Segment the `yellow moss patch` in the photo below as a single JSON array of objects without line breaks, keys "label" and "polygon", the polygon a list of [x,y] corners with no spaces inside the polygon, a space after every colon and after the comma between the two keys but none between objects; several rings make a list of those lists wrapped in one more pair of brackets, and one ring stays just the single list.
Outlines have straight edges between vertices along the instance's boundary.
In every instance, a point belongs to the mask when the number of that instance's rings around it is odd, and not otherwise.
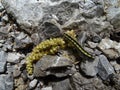
[{"label": "yellow moss patch", "polygon": [[65,46],[65,41],[61,38],[52,38],[54,39],[50,39],[42,42],[34,48],[33,49],[32,53],[26,58],[27,62],[27,64],[26,68],[28,73],[31,74],[32,74],[33,70],[33,63],[37,61],[43,56],[49,54],[55,54],[59,49],[63,49]]}]

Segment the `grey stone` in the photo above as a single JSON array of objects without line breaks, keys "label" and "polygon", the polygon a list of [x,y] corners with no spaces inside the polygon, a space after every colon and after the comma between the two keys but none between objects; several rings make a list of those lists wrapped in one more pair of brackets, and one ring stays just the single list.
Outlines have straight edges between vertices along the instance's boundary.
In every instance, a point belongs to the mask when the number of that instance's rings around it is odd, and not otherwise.
[{"label": "grey stone", "polygon": [[96,55],[100,55],[102,52],[96,49],[95,48],[94,54]]},{"label": "grey stone", "polygon": [[58,77],[60,77],[67,76],[67,75],[75,73],[74,67],[73,69],[72,66],[73,62],[68,58],[63,56],[58,57],[60,56],[56,56],[46,55],[47,56],[43,56],[34,66],[34,72],[33,72],[35,77],[43,77],[49,75],[54,75]]},{"label": "grey stone", "polygon": [[[82,30],[87,30],[86,26],[88,25],[88,24],[85,18],[78,15],[78,17],[74,18],[72,18],[60,27],[64,28],[62,29],[68,30],[72,28],[74,28]],[[78,12],[80,11],[75,11]]]},{"label": "grey stone", "polygon": [[113,26],[108,22],[103,20],[105,19],[103,18],[95,18],[97,17],[94,18],[87,21],[88,23],[87,28],[88,30],[93,32],[98,33],[105,32],[103,33],[108,32],[112,30],[113,30]]},{"label": "grey stone", "polygon": [[[29,1],[25,0],[21,1],[14,1],[14,2],[10,0],[6,0],[2,1],[3,6],[4,6],[8,13],[12,14],[15,18],[17,18],[18,25],[19,23],[21,27],[29,32],[29,33],[32,32],[27,30],[31,30],[29,29],[32,28],[34,29],[39,26],[39,22],[42,22],[43,18],[45,20],[50,19],[55,17],[52,16],[57,16],[63,23],[68,20],[72,17],[72,15],[76,9],[77,9],[79,8],[75,6],[77,5],[78,7],[77,1],[65,1],[67,0],[61,1],[56,2],[58,3],[54,2],[54,3],[51,1],[48,2],[44,1]],[[16,7],[16,3],[18,3],[17,5]],[[67,4],[67,8],[66,6]],[[69,13],[68,11],[69,9]]]},{"label": "grey stone", "polygon": [[90,10],[84,10],[83,15],[83,16],[88,18],[92,18],[96,16],[99,17],[103,15],[104,11],[104,10],[103,6],[100,5],[92,7]]},{"label": "grey stone", "polygon": [[84,3],[85,3],[84,6],[85,9],[84,9],[82,14],[84,14],[82,15],[88,18],[92,18],[96,16],[97,17],[101,16],[102,14],[103,16],[104,8],[103,9],[104,5],[103,4],[99,4],[92,0],[85,0]]},{"label": "grey stone", "polygon": [[[59,23],[58,23],[54,20],[53,19],[45,21],[41,27],[43,27],[39,33],[39,37],[40,37],[44,39],[53,38],[58,37],[62,35],[62,30]],[[41,36],[42,36],[43,37],[41,37]]]},{"label": "grey stone", "polygon": [[[30,2],[26,0],[20,1],[15,1],[13,2],[12,0],[12,2],[8,0],[4,1],[2,1],[3,6],[6,8],[8,13],[12,12],[11,13],[11,14],[18,18],[17,21],[17,22],[22,25],[19,25],[25,29],[25,27],[29,27],[28,28],[32,26],[33,23],[35,26],[38,25],[38,22],[36,21],[40,20],[43,15],[44,15],[42,10],[38,3],[36,4],[34,4],[38,1],[30,1]],[[9,8],[8,10],[6,6],[6,4]],[[15,3],[18,3],[16,7]],[[33,7],[36,6],[37,6],[37,8]],[[29,9],[32,8],[32,10]],[[21,16],[24,15],[24,17]],[[26,4],[28,5],[25,5]],[[24,13],[25,12],[27,13]],[[20,17],[17,17],[18,16]]]},{"label": "grey stone", "polygon": [[13,79],[12,75],[0,75],[0,90],[13,90]]},{"label": "grey stone", "polygon": [[7,53],[3,51],[0,51],[0,73],[3,73],[5,71],[6,63],[7,59],[6,61],[7,57]]},{"label": "grey stone", "polygon": [[117,65],[114,65],[114,68],[117,73],[119,73],[120,71],[120,65],[119,64],[115,64]]},{"label": "grey stone", "polygon": [[30,43],[32,43],[32,41],[30,37],[28,35],[27,37],[21,40],[21,42],[29,44]]},{"label": "grey stone", "polygon": [[119,0],[104,0],[104,2],[105,8],[109,8],[114,7],[115,8],[119,7]]},{"label": "grey stone", "polygon": [[15,79],[16,78],[20,76],[21,72],[21,71],[16,69],[13,71],[13,75]]},{"label": "grey stone", "polygon": [[18,49],[22,49],[30,46],[33,45],[32,39],[26,34],[22,32],[16,37],[15,36],[15,41],[14,48],[18,50]]},{"label": "grey stone", "polygon": [[95,43],[93,42],[89,41],[87,42],[91,49],[92,48],[96,48],[98,44],[99,43]]},{"label": "grey stone", "polygon": [[104,80],[109,79],[109,76],[115,73],[113,68],[106,57],[104,55],[100,55],[99,57],[98,68],[98,75]]},{"label": "grey stone", "polygon": [[115,28],[120,28],[120,21],[119,23],[120,17],[119,19],[120,15],[120,9],[119,2],[120,4],[119,0],[105,0],[105,5],[107,9],[106,8],[107,18],[111,23],[114,27]]},{"label": "grey stone", "polygon": [[120,7],[118,8],[109,8],[107,11],[108,15],[107,13],[107,18],[111,23],[114,27],[114,28],[118,28],[116,29],[120,28],[119,24],[120,25],[119,19],[120,21]]},{"label": "grey stone", "polygon": [[110,89],[115,90],[111,87],[108,87],[101,82],[103,81],[99,79],[95,77],[96,78],[90,78],[88,79],[80,74],[79,72],[75,73],[70,79],[70,80],[72,88],[71,90],[112,90]]},{"label": "grey stone", "polygon": [[4,40],[0,40],[0,43],[4,43],[6,41]]},{"label": "grey stone", "polygon": [[10,50],[12,51],[13,43],[12,38],[8,38],[10,39],[7,39],[5,43],[3,44],[3,48],[7,48],[5,49]]},{"label": "grey stone", "polygon": [[71,90],[70,81],[69,79],[67,79],[60,81],[55,83],[54,85],[53,83],[53,89],[51,90]]},{"label": "grey stone", "polygon": [[19,62],[22,57],[23,59],[23,57],[20,53],[16,53],[12,52],[13,53],[8,53],[7,61],[11,63],[18,63]]},{"label": "grey stone", "polygon": [[36,79],[32,80],[29,84],[30,89],[32,89],[36,87],[38,81],[39,80]]},{"label": "grey stone", "polygon": [[42,38],[41,39],[38,33],[33,33],[31,36],[31,38],[34,44],[37,45],[41,42]]},{"label": "grey stone", "polygon": [[4,8],[0,0],[0,12],[4,10]]},{"label": "grey stone", "polygon": [[51,86],[47,87],[41,88],[41,90],[53,90]]},{"label": "grey stone", "polygon": [[99,4],[103,6],[104,6],[104,0],[92,0],[95,4]]},{"label": "grey stone", "polygon": [[4,45],[0,43],[0,48]]},{"label": "grey stone", "polygon": [[5,15],[1,18],[2,21],[7,22],[8,22],[9,18],[8,20],[8,15],[7,14]]},{"label": "grey stone", "polygon": [[[19,24],[21,28],[25,30],[29,33],[36,32],[40,30],[41,32],[41,25],[44,21],[53,19],[59,23],[61,25],[63,25],[63,27],[74,26],[72,27],[76,26],[80,29],[85,28],[87,27],[83,27],[88,23],[83,23],[84,16],[85,18],[90,18],[99,17],[103,15],[104,11],[104,5],[102,0],[98,1],[88,0],[63,0],[55,1],[51,0],[47,1],[29,1],[25,0],[19,1],[3,0],[2,3],[5,8],[7,12],[8,13],[9,13],[16,18],[17,23]],[[78,23],[77,24],[77,25],[74,24]],[[17,3],[17,7],[16,5]]]},{"label": "grey stone", "polygon": [[109,59],[114,59],[119,57],[120,55],[120,43],[119,43],[115,41],[113,41],[107,38],[103,39],[102,40],[98,45],[98,48],[107,55],[107,57],[111,58]]},{"label": "grey stone", "polygon": [[17,87],[14,89],[19,90],[28,90],[27,86],[28,88],[28,83],[25,83],[22,78],[17,78],[19,79],[14,79],[14,87]]},{"label": "grey stone", "polygon": [[27,73],[28,80],[29,78],[31,81],[35,78],[34,77],[33,75],[30,75]]},{"label": "grey stone", "polygon": [[0,27],[1,27],[5,24],[3,22],[0,22]]},{"label": "grey stone", "polygon": [[83,31],[79,33],[81,34],[78,35],[78,42],[82,45],[83,45],[88,37],[87,36],[87,32]]},{"label": "grey stone", "polygon": [[111,63],[110,64],[113,66],[117,64],[117,62],[113,60],[109,62]]},{"label": "grey stone", "polygon": [[81,66],[80,64],[81,70],[86,74],[84,75],[91,76],[93,77],[94,75],[95,77],[98,72],[97,68],[98,62],[99,60],[97,56],[94,61],[89,61],[87,60],[83,62],[81,62]]},{"label": "grey stone", "polygon": [[27,71],[26,70],[22,70],[21,76],[24,81],[27,81],[28,77],[27,76]]},{"label": "grey stone", "polygon": [[95,6],[95,3],[91,0],[85,0],[84,2],[86,7],[84,8],[87,9],[91,8]]},{"label": "grey stone", "polygon": [[10,26],[10,24],[7,24],[7,25],[0,27],[0,35],[4,36],[8,35],[8,31],[7,31]]},{"label": "grey stone", "polygon": [[92,41],[95,43],[99,43],[101,41],[101,37],[97,35],[95,36],[93,36]]},{"label": "grey stone", "polygon": [[24,38],[28,35],[22,32],[15,38],[19,40],[25,39]]},{"label": "grey stone", "polygon": [[7,63],[6,67],[7,65],[7,73],[13,73],[14,67],[15,66],[10,64],[12,63]]}]

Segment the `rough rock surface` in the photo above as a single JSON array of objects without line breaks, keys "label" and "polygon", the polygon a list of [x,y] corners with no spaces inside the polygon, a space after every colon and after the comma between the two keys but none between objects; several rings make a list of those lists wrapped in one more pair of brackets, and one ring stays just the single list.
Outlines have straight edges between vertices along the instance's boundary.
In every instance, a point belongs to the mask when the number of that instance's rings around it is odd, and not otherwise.
[{"label": "rough rock surface", "polygon": [[113,67],[112,66],[104,55],[100,55],[99,57],[98,68],[98,75],[104,80],[105,80],[110,78],[110,74],[111,75],[115,73]]},{"label": "rough rock surface", "polygon": [[[71,90],[85,90],[89,88],[89,90],[109,90],[113,88],[110,87],[108,87],[104,85],[100,79],[96,78],[87,79],[80,74],[78,73],[74,74],[74,75],[70,80],[71,84],[73,89]],[[114,90],[115,89],[113,89],[113,90]]]},{"label": "rough rock surface", "polygon": [[[30,33],[38,27],[41,23],[42,22],[49,19],[54,19],[60,23],[62,26],[64,23],[66,27],[67,23],[71,22],[71,21],[79,24],[82,18],[81,17],[89,18],[98,17],[102,16],[104,12],[104,7],[103,9],[104,4],[99,2],[95,3],[97,2],[90,0],[83,1],[81,0],[72,1],[74,0],[67,0],[53,1],[51,0],[47,1],[43,0],[38,1],[34,0],[30,1],[26,0],[19,1],[21,0],[16,1],[16,0],[13,1],[9,0],[3,0],[2,3],[5,8],[9,14],[10,13],[15,18],[17,18],[17,22],[20,26],[23,29],[29,32]],[[78,21],[77,22],[74,20],[77,20],[78,18]],[[80,28],[82,26],[81,24]]]},{"label": "rough rock surface", "polygon": [[21,60],[19,59],[22,58],[22,55],[19,53],[8,53],[7,61],[11,63],[17,63]]},{"label": "rough rock surface", "polygon": [[13,90],[13,79],[12,75],[0,75],[0,90]]},{"label": "rough rock surface", "polygon": [[119,43],[115,41],[113,41],[107,38],[103,39],[102,40],[99,44],[98,46],[102,52],[104,52],[110,59],[114,59],[119,57],[120,55],[120,43]]},{"label": "rough rock surface", "polygon": [[[62,21],[62,23],[64,23],[70,19],[75,11],[78,10],[78,9],[77,5],[78,6],[77,2],[79,1],[70,2],[65,0],[63,1],[53,2],[49,0],[50,1],[38,1],[34,0],[30,1],[26,0],[19,1],[21,0],[16,1],[16,0],[13,1],[9,0],[3,0],[2,3],[5,8],[6,8],[7,12],[11,14],[16,18],[17,18],[17,22],[19,23],[20,27],[26,30],[30,30],[30,28],[34,29],[39,26],[40,22],[42,22],[42,20],[46,19],[46,20],[48,19],[55,18]],[[29,31],[27,32],[32,32],[30,31]],[[18,3],[17,5],[15,4]],[[27,13],[24,13],[25,12]]]},{"label": "rough rock surface", "polygon": [[53,90],[71,90],[70,80],[69,79],[65,79],[65,80],[60,81],[52,85],[55,85],[53,86]]},{"label": "rough rock surface", "polygon": [[[120,0],[0,0],[0,90],[57,90],[55,89],[62,90],[120,90],[120,52],[119,48],[120,36]],[[74,30],[76,34],[78,43],[88,52],[100,60],[88,61],[84,61],[86,57],[81,58],[81,54],[75,52],[74,48],[67,48],[63,50],[58,51],[57,55],[50,56],[50,57],[46,56],[42,57],[38,62],[34,63],[34,69],[36,77],[33,77],[33,75],[28,75],[26,68],[26,59],[27,55],[31,52],[33,47],[43,41],[49,38],[58,37],[62,37],[62,34],[68,30]],[[60,54],[66,51],[66,54],[62,55]],[[39,70],[44,70],[44,72]],[[97,70],[95,69],[97,66]]]},{"label": "rough rock surface", "polygon": [[57,56],[52,56],[48,55],[46,56],[42,56],[44,57],[40,59],[34,66],[34,76],[37,77],[43,77],[49,75],[54,75],[58,77],[62,77],[66,76],[70,74],[73,74],[75,72],[71,69],[73,62],[71,60],[62,56],[61,57]]},{"label": "rough rock surface", "polygon": [[86,74],[84,75],[91,76],[96,76],[96,75],[98,72],[97,68],[99,59],[98,58],[97,56],[96,59],[92,61],[86,60],[85,62],[81,62],[81,66],[80,64],[81,70]]},{"label": "rough rock surface", "polygon": [[36,80],[38,79],[36,79],[32,80],[29,84],[30,89],[36,88],[34,87],[36,86],[38,81]]},{"label": "rough rock surface", "polygon": [[6,59],[7,55],[6,52],[2,51],[0,53],[0,73],[3,73],[5,70],[6,63],[7,59],[6,61],[7,57]]}]

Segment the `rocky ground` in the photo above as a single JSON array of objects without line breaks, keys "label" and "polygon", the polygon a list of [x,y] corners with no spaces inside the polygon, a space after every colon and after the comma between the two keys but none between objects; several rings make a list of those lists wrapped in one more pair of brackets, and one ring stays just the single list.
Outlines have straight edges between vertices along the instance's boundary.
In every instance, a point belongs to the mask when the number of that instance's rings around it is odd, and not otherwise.
[{"label": "rocky ground", "polygon": [[[0,90],[120,90],[120,41],[120,0],[0,0]],[[57,37],[62,37],[61,34],[66,31],[72,29],[76,32],[77,38],[78,43],[81,44],[84,49],[95,57],[94,61],[85,58],[81,58],[81,55],[79,54],[76,55],[74,51],[70,48],[63,50],[59,50],[57,55],[47,55],[42,57],[38,62],[34,63],[34,70],[33,75],[29,75],[26,70],[26,58],[33,48],[42,41],[50,38]]]}]

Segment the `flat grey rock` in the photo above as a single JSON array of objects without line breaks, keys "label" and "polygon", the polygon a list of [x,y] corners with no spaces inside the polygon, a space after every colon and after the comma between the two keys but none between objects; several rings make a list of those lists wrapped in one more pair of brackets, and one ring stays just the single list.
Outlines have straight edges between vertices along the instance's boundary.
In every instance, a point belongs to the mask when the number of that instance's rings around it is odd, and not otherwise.
[{"label": "flat grey rock", "polygon": [[19,62],[21,58],[24,58],[22,57],[24,56],[19,53],[11,52],[13,53],[9,52],[11,53],[8,53],[7,62],[14,63],[18,63]]},{"label": "flat grey rock", "polygon": [[13,90],[13,77],[10,75],[0,75],[0,90]]},{"label": "flat grey rock", "polygon": [[47,56],[43,56],[34,66],[34,72],[33,73],[35,77],[44,77],[49,75],[53,75],[57,77],[63,77],[68,75],[71,74],[75,73],[74,67],[73,69],[72,66],[73,62],[69,59],[65,57],[61,56],[59,58],[59,56],[45,55]]},{"label": "flat grey rock", "polygon": [[95,18],[97,17],[94,18],[87,21],[88,25],[87,24],[87,29],[89,29],[89,31],[96,32],[97,33],[104,32],[105,34],[105,31],[103,30],[109,31],[113,29],[113,26],[109,23],[111,22],[105,21],[104,22],[104,18]]},{"label": "flat grey rock", "polygon": [[98,43],[98,48],[103,52],[105,53],[107,57],[111,59],[115,59],[119,57],[120,55],[120,43],[112,40],[108,38],[104,38],[104,40],[103,38],[99,44]]},{"label": "flat grey rock", "polygon": [[116,29],[120,28],[120,7],[118,8],[109,8],[107,12],[108,12],[107,17],[107,18],[111,23],[114,27],[114,28],[118,28]]},{"label": "flat grey rock", "polygon": [[33,45],[33,43],[32,39],[28,36],[26,36],[28,35],[22,32],[15,37],[15,42],[14,47],[16,50],[21,49],[23,49],[32,45]]},{"label": "flat grey rock", "polygon": [[53,89],[51,90],[71,90],[70,80],[68,79],[64,79],[66,80],[62,80],[53,84]]},{"label": "flat grey rock", "polygon": [[98,72],[97,68],[98,62],[99,60],[97,56],[94,61],[91,61],[87,60],[83,62],[81,62],[81,66],[80,64],[81,70],[86,74],[84,75],[91,76],[93,77],[94,75],[95,77]]},{"label": "flat grey rock", "polygon": [[36,87],[38,81],[39,80],[36,79],[32,80],[29,84],[30,89],[32,89]]},{"label": "flat grey rock", "polygon": [[111,88],[113,87],[108,87],[102,83],[102,80],[95,77],[96,78],[90,78],[88,79],[80,74],[79,72],[75,73],[70,79],[70,80],[72,88],[72,90],[111,90],[109,89],[115,90],[113,89]]},{"label": "flat grey rock", "polygon": [[115,73],[115,72],[112,66],[109,62],[107,58],[108,57],[103,56],[105,55],[101,55],[99,56],[98,69],[98,75],[104,80],[110,79],[109,78],[109,76]]},{"label": "flat grey rock", "polygon": [[3,51],[0,51],[0,73],[3,73],[5,70],[7,58],[7,53]]}]

